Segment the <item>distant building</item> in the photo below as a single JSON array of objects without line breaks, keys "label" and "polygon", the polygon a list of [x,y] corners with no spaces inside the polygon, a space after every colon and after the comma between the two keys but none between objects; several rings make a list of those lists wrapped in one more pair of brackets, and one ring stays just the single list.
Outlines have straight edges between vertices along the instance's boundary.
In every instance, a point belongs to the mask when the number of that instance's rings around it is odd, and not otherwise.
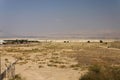
[{"label": "distant building", "polygon": [[0,44],[4,44],[6,42],[4,40],[0,40]]}]

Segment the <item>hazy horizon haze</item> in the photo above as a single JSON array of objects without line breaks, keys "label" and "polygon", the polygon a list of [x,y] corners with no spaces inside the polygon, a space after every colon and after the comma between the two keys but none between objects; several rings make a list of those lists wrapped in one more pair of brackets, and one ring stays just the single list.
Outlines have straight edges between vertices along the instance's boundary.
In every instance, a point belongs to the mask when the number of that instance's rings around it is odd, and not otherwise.
[{"label": "hazy horizon haze", "polygon": [[103,37],[119,37],[120,39],[120,1],[118,0],[0,0],[0,36],[56,36],[58,37],[63,35],[75,37],[84,36],[90,37],[94,36]]}]

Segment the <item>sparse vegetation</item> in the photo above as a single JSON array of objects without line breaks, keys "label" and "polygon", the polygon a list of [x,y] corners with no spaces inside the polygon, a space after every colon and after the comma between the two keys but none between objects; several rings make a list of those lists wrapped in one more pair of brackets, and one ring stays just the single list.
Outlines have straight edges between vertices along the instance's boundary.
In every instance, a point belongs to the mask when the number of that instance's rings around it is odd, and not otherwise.
[{"label": "sparse vegetation", "polygon": [[[6,56],[5,57],[3,61],[8,62],[8,59],[10,63],[12,58],[17,59],[19,59],[19,62],[16,64],[18,68],[20,68],[21,71],[18,70],[20,74],[23,71],[27,72],[22,74],[24,74],[25,75],[28,71],[28,75],[31,74],[30,71],[33,71],[34,76],[35,75],[37,74],[38,75],[43,72],[39,70],[43,70],[44,73],[45,74],[44,70],[47,70],[48,68],[48,71],[52,69],[54,70],[65,70],[69,72],[70,69],[71,71],[72,69],[71,74],[73,70],[77,76],[83,72],[83,74],[82,78],[79,79],[82,80],[90,80],[86,78],[90,78],[88,77],[92,76],[97,79],[89,79],[92,80],[102,80],[106,76],[104,75],[112,75],[118,73],[113,71],[118,67],[110,67],[113,66],[120,66],[120,52],[119,47],[120,43],[118,42],[107,42],[102,43],[98,42],[69,42],[68,44],[67,40],[64,44],[64,42],[59,43],[55,42],[46,42],[34,44],[28,44],[20,45],[22,44],[12,45],[6,45],[2,48],[0,50],[3,51],[2,56]],[[99,64],[103,66],[97,66],[99,65],[93,66],[95,64]],[[112,80],[119,80],[117,79],[113,79],[113,75],[111,79]],[[87,69],[87,73],[83,71],[86,71]],[[103,78],[98,78],[102,76]],[[106,80],[109,80],[107,77]],[[104,65],[108,65],[107,67]],[[16,80],[18,79],[14,79],[12,80]],[[8,58],[11,57],[11,59]],[[37,72],[37,73],[35,72],[36,70]],[[62,72],[64,71],[60,71]],[[66,74],[68,74],[67,72]]]},{"label": "sparse vegetation", "polygon": [[22,78],[20,74],[16,74],[14,78],[12,79],[9,80],[25,80],[25,78]]},{"label": "sparse vegetation", "polygon": [[100,43],[103,43],[102,39],[101,41],[100,39]]},{"label": "sparse vegetation", "polygon": [[37,66],[40,68],[43,68],[43,66],[41,65]]},{"label": "sparse vegetation", "polygon": [[109,48],[116,48],[120,49],[120,41],[116,41],[111,43],[110,44]]},{"label": "sparse vegetation", "polygon": [[65,65],[61,65],[58,67],[62,68],[66,68],[66,66]]},{"label": "sparse vegetation", "polygon": [[87,41],[87,43],[90,43],[90,41]]},{"label": "sparse vegetation", "polygon": [[80,78],[79,80],[120,80],[120,67],[112,66],[113,67],[108,66],[104,66],[94,65],[90,67],[88,73],[87,73]]}]

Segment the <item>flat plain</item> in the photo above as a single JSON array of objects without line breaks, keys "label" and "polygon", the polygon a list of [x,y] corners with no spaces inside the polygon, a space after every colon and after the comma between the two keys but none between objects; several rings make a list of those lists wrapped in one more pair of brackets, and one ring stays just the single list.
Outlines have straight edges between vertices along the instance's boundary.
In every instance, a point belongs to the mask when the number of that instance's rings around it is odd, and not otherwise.
[{"label": "flat plain", "polygon": [[88,72],[88,67],[95,64],[111,66],[120,66],[120,43],[119,41],[117,42],[75,42],[67,42],[69,43],[63,42],[42,42],[38,43],[22,44],[15,44],[1,45],[0,50],[2,62],[2,72],[5,68],[5,66],[9,65],[17,59],[21,59],[17,62],[15,69],[16,74],[18,74],[20,75],[22,79],[20,80],[79,80],[81,76],[82,76]]}]

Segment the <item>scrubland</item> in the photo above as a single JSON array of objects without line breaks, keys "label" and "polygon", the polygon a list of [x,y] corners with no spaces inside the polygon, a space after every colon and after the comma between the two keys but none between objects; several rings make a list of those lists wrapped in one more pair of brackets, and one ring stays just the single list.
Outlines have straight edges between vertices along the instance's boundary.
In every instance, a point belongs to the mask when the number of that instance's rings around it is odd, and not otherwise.
[{"label": "scrubland", "polygon": [[[19,59],[19,60],[16,65],[16,74],[21,75],[18,77],[23,77],[17,80],[120,80],[120,42],[105,42],[101,43],[97,42],[93,42],[89,43],[85,42],[72,42],[68,43],[56,42],[43,42],[41,43],[28,44],[8,45],[2,45],[0,48],[0,49],[2,56],[2,61],[3,69],[2,67],[3,71],[6,63],[8,66],[9,64],[17,59]],[[108,76],[110,75],[111,77]]]}]

